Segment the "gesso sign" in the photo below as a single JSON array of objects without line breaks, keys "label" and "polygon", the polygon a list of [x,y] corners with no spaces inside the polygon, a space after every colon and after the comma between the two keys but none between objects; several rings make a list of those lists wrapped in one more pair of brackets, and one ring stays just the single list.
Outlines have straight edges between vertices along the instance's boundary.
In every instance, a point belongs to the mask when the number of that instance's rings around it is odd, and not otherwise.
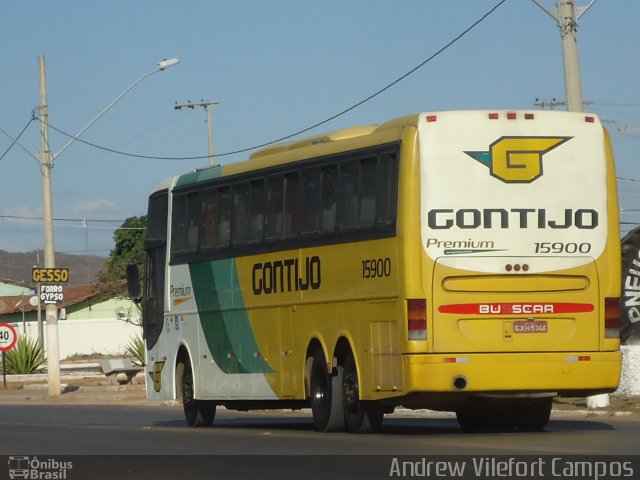
[{"label": "gesso sign", "polygon": [[50,282],[57,283],[65,283],[69,281],[69,268],[53,268],[37,267],[33,267],[32,272],[32,281],[36,283],[46,283]]}]

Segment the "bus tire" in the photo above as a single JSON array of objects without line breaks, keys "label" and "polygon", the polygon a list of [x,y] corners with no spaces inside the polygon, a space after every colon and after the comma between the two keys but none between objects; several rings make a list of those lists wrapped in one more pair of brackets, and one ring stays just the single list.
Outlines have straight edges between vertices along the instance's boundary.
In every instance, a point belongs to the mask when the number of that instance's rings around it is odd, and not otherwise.
[{"label": "bus tire", "polygon": [[516,414],[516,426],[520,431],[533,432],[542,431],[547,425],[549,421],[553,402],[553,397],[546,397],[542,398],[523,399],[518,406]]},{"label": "bus tire", "polygon": [[345,359],[343,376],[342,393],[344,404],[345,425],[348,432],[359,434],[377,432],[381,427],[384,414],[383,410],[376,402],[364,402],[360,400],[359,389],[359,384],[355,362],[353,355],[350,351]]},{"label": "bus tire", "polygon": [[318,431],[325,432],[344,431],[344,417],[342,393],[342,386],[343,370],[341,366],[338,366],[333,369],[332,375],[329,375],[324,355],[322,350],[319,349],[314,352],[312,365],[310,375],[310,402],[315,426]]},{"label": "bus tire", "polygon": [[516,427],[517,409],[516,403],[510,399],[502,400],[501,399],[489,403],[489,429],[494,432],[510,432],[514,431]]},{"label": "bus tire", "polygon": [[490,421],[487,410],[469,405],[459,409],[456,411],[456,415],[458,422],[463,430],[469,432],[483,432],[489,430],[490,425]]},{"label": "bus tire", "polygon": [[193,372],[188,358],[177,370],[182,370],[182,401],[186,422],[189,427],[206,427],[211,425],[215,417],[216,405],[213,401],[198,400],[194,398]]},{"label": "bus tire", "polygon": [[622,264],[622,295],[620,303],[620,339],[622,345],[634,345],[640,343],[640,322],[638,318],[640,311],[637,300],[637,286],[640,281],[640,276],[636,264],[640,258],[640,226],[626,234],[621,242]]}]

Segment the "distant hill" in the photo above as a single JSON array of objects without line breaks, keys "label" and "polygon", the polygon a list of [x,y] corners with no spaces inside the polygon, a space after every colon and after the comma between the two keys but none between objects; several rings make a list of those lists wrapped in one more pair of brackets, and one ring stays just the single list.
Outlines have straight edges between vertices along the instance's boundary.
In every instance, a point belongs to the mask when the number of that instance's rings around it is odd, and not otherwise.
[{"label": "distant hill", "polygon": [[[69,286],[78,285],[84,285],[97,283],[99,273],[104,269],[108,257],[76,255],[61,253],[55,253],[55,262],[57,267],[65,267],[70,269],[70,277]],[[38,264],[38,258],[39,258],[41,267],[44,263],[44,255],[42,251],[39,252],[39,257],[37,251],[28,252],[12,253],[0,249],[0,278],[31,285],[32,268]]]}]

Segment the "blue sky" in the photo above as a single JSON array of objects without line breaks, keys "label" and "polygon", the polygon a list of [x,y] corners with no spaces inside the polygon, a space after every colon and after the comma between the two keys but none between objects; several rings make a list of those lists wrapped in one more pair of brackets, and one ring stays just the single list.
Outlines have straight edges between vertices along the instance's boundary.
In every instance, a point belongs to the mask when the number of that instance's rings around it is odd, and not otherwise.
[{"label": "blue sky", "polygon": [[[181,64],[148,77],[83,134],[82,139],[103,147],[146,156],[187,157],[208,155],[206,114],[203,109],[174,111],[174,103],[207,99],[221,103],[214,108],[215,151],[220,154],[268,142],[320,122],[369,96],[424,61],[497,4],[498,0],[198,0],[183,2],[159,0],[113,1],[66,0],[62,3],[21,0],[5,5],[0,19],[0,43],[3,47],[0,81],[0,128],[15,136],[28,124],[20,142],[37,155],[39,148],[39,122],[31,121],[33,108],[38,104],[38,54],[46,56],[50,125],[74,135],[135,80],[153,69],[162,58],[179,57]],[[447,51],[375,99],[311,132],[318,133],[353,125],[375,123],[417,111],[534,108],[535,99],[565,99],[560,34],[554,21],[529,0],[509,0]],[[56,251],[107,255],[113,246],[113,229],[128,216],[145,214],[147,195],[161,179],[206,165],[208,160],[157,160],[118,155],[76,142],[56,159],[53,171],[54,218],[73,221],[55,221]],[[640,4],[637,0],[599,0],[581,19],[578,33],[583,92],[587,107],[609,121],[616,158],[622,207],[626,210],[640,209],[640,132],[640,59],[638,55]],[[37,162],[15,146],[0,161],[0,250],[31,251],[43,246],[41,221],[27,219],[42,216],[41,174]],[[51,129],[50,144],[56,152],[69,138]],[[243,160],[248,154],[222,156],[216,161],[225,163]],[[640,223],[640,213],[627,212],[621,220]],[[0,134],[0,156],[12,143]],[[547,6],[555,6],[555,0],[539,0]]]}]

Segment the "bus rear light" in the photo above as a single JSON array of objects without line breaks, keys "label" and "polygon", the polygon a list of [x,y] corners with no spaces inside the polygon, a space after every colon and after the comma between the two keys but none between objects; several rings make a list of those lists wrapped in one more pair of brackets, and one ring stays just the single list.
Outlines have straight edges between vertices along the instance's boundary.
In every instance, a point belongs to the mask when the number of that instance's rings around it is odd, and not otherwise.
[{"label": "bus rear light", "polygon": [[488,117],[490,120],[494,120],[499,119],[499,114],[497,113],[490,113],[489,112]]},{"label": "bus rear light", "polygon": [[427,324],[426,303],[426,299],[407,299],[408,338],[410,340],[427,340]]},{"label": "bus rear light", "polygon": [[533,120],[535,117],[533,113],[525,113],[524,117],[526,121],[527,120]]},{"label": "bus rear light", "polygon": [[467,357],[444,357],[443,360],[444,363],[467,363],[471,360]]},{"label": "bus rear light", "polygon": [[605,298],[605,338],[619,338],[620,330],[620,299],[617,297]]},{"label": "bus rear light", "polygon": [[566,361],[569,362],[578,362],[591,361],[591,356],[587,355],[572,355],[566,357]]},{"label": "bus rear light", "polygon": [[427,115],[426,117],[426,121],[429,122],[433,122],[437,121],[437,116],[435,115]]},{"label": "bus rear light", "polygon": [[508,112],[507,115],[507,119],[512,120],[518,119],[517,118],[517,114],[513,112]]},{"label": "bus rear light", "polygon": [[591,116],[585,116],[585,122],[588,123],[595,123],[595,117]]}]

